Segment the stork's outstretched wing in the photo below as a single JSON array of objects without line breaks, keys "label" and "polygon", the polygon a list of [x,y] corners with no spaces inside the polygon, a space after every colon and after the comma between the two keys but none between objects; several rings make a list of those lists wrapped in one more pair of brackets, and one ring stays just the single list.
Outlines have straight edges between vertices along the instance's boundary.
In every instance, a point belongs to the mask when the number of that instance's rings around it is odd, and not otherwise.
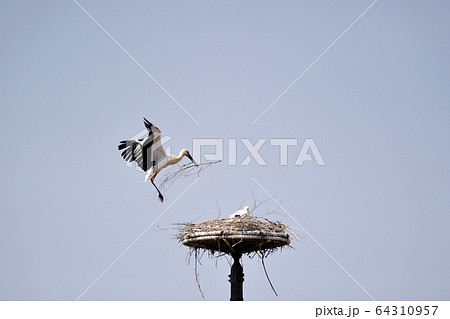
[{"label": "stork's outstretched wing", "polygon": [[118,147],[119,150],[125,149],[124,150],[121,155],[125,160],[131,162],[135,161],[140,168],[146,171],[157,164],[159,162],[166,158],[166,154],[161,144],[161,131],[147,120],[144,117],[144,123],[149,133],[149,137],[142,139],[121,141]]},{"label": "stork's outstretched wing", "polygon": [[153,146],[155,150],[155,151],[163,153],[165,155],[166,155],[164,149],[162,148],[161,141],[161,131],[155,126],[151,123],[144,117],[144,124],[147,129],[149,132],[149,137],[152,137],[153,134]]}]

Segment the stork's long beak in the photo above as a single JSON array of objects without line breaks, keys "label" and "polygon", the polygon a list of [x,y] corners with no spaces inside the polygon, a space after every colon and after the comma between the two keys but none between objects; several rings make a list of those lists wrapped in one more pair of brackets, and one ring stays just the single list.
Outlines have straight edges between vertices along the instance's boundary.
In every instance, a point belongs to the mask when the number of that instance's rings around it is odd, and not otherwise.
[{"label": "stork's long beak", "polygon": [[198,165],[194,160],[190,154],[191,153],[187,153],[187,155],[186,156],[191,160],[194,165],[198,166]]}]

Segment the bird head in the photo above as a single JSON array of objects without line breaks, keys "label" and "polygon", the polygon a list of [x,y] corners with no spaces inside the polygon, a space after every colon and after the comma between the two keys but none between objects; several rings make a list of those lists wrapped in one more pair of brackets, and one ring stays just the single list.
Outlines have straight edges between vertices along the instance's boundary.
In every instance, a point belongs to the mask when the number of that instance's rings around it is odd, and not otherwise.
[{"label": "bird head", "polygon": [[191,155],[187,149],[184,149],[180,152],[182,152],[183,156],[185,156],[189,159],[191,160],[194,165],[198,166],[198,164],[196,163]]}]

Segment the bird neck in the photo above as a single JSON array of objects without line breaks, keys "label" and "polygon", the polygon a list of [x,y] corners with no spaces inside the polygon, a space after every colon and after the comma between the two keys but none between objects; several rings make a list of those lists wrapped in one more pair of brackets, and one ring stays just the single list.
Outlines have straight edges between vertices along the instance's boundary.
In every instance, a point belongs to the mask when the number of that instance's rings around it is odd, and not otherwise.
[{"label": "bird neck", "polygon": [[173,156],[172,154],[172,161],[170,161],[174,164],[178,163],[184,156],[183,151],[180,151],[179,155],[177,156]]}]

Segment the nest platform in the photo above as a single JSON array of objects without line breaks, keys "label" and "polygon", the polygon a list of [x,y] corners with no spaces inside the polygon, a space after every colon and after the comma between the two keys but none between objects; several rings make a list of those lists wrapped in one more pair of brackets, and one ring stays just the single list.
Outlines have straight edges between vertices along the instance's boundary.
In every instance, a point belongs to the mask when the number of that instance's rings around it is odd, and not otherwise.
[{"label": "nest platform", "polygon": [[266,219],[261,219],[250,216],[228,219],[213,220],[197,223],[188,223],[179,229],[179,233],[178,238],[183,245],[196,249],[204,249],[213,253],[217,252],[229,254],[248,254],[253,252],[268,251],[273,251],[277,249],[290,244],[290,237],[291,231],[289,227],[279,222],[273,222]]}]

